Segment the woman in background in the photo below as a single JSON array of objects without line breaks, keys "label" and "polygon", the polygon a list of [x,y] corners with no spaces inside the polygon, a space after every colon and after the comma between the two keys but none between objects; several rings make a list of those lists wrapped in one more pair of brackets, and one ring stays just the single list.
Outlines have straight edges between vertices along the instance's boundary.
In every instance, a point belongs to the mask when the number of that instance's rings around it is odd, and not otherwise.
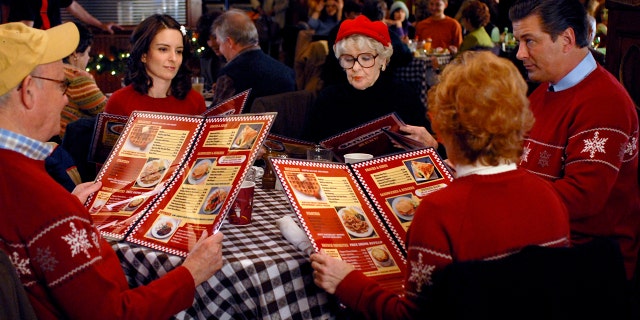
[{"label": "woman in background", "polygon": [[131,36],[131,50],[125,82],[127,86],[114,92],[106,105],[105,112],[113,114],[129,116],[134,110],[186,114],[202,114],[206,109],[205,102],[203,96],[191,88],[191,73],[187,66],[187,62],[190,56],[190,49],[189,40],[186,36],[186,29],[170,16],[165,14],[156,14],[147,18],[138,25]]},{"label": "woman in background", "polygon": [[[394,51],[387,25],[380,21],[372,21],[363,14],[353,19],[343,21],[338,32],[334,47],[335,55],[348,81],[324,87],[318,94],[315,106],[304,134],[306,140],[316,142],[393,112],[397,113],[401,119],[410,124],[425,127],[429,125],[425,112],[425,107],[417,93],[407,86],[394,81],[393,76],[388,69],[391,57]],[[432,138],[426,145],[437,147],[437,142]]]},{"label": "woman in background", "polygon": [[462,11],[461,22],[462,26],[469,32],[464,37],[461,45],[459,49],[459,53],[471,49],[486,48],[490,49],[494,47],[494,43],[484,27],[489,22],[491,17],[489,9],[487,5],[477,0],[471,0]]},{"label": "woman in background", "polygon": [[396,33],[402,41],[407,41],[413,36],[409,33],[415,33],[414,30],[412,32],[413,27],[409,21],[409,11],[406,5],[403,1],[395,1],[391,6],[389,12],[389,19],[384,19],[384,21],[389,27],[389,33]]},{"label": "woman in background", "polygon": [[107,101],[106,97],[97,85],[93,76],[85,70],[89,62],[90,58],[91,47],[93,43],[93,35],[89,29],[80,23],[74,22],[79,31],[80,38],[79,43],[75,51],[70,55],[63,59],[64,65],[65,76],[69,81],[69,86],[66,92],[69,101],[61,113],[61,124],[60,139],[63,139],[67,124],[75,121],[81,118],[92,118],[103,111]]},{"label": "woman in background", "polygon": [[337,25],[338,25],[342,18],[342,11],[344,3],[343,0],[318,0],[312,8],[313,9],[308,21],[308,25],[315,30],[315,36],[320,36],[327,37],[332,29]]}]

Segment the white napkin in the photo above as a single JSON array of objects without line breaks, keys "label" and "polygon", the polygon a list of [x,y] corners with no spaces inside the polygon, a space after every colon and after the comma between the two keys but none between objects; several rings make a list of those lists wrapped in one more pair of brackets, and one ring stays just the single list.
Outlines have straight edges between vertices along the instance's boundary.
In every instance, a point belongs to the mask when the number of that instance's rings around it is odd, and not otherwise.
[{"label": "white napkin", "polygon": [[276,223],[285,238],[293,245],[303,252],[309,255],[313,252],[313,247],[306,234],[296,223],[290,216],[285,216],[275,221]]}]

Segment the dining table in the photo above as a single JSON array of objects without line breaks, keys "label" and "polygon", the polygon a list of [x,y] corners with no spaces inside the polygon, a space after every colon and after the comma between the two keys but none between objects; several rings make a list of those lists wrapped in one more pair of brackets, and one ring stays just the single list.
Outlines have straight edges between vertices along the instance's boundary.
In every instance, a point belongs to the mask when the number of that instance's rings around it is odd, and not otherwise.
[{"label": "dining table", "polygon": [[[225,222],[220,230],[224,234],[223,249],[223,267],[209,280],[197,286],[195,299],[191,307],[173,316],[173,319],[334,319],[340,308],[334,297],[313,283],[312,270],[308,255],[287,241],[276,224],[276,219],[289,215],[299,226],[299,221],[291,209],[283,191],[274,189],[262,189],[259,181],[255,189],[251,224],[245,225],[233,225]],[[130,286],[135,287],[144,285],[166,273],[182,263],[184,258],[123,241],[111,243],[119,258]]]}]

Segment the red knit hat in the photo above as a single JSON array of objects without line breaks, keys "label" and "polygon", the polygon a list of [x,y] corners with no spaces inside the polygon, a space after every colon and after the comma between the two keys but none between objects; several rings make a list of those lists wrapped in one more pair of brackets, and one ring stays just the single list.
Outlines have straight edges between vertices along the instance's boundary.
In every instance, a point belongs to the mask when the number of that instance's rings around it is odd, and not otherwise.
[{"label": "red knit hat", "polygon": [[391,42],[387,26],[382,21],[370,21],[365,15],[360,15],[353,19],[344,20],[340,26],[336,39],[336,43],[349,36],[356,34],[367,36],[379,42],[385,46],[389,46]]}]

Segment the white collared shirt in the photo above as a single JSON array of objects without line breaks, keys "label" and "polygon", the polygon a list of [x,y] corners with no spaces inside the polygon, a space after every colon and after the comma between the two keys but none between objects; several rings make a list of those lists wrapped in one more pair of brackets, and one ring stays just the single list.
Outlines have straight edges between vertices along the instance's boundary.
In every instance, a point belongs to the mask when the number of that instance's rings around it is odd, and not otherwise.
[{"label": "white collared shirt", "polygon": [[597,63],[593,57],[591,53],[588,52],[584,59],[571,71],[568,74],[555,84],[552,84],[555,92],[558,92],[572,87],[576,85],[586,78],[587,76],[597,68]]}]

